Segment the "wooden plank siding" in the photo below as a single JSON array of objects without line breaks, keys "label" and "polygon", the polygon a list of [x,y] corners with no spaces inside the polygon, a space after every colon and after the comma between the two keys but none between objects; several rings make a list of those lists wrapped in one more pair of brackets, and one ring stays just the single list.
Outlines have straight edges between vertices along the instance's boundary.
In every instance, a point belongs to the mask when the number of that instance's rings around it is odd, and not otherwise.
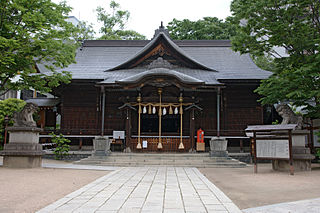
[{"label": "wooden plank siding", "polygon": [[99,99],[99,89],[95,87],[93,83],[89,84],[79,85],[72,84],[65,86],[63,94],[61,100],[62,100],[61,109],[61,130],[67,134],[84,134],[95,135],[100,134],[100,124]]},{"label": "wooden plank siding", "polygon": [[263,109],[261,105],[257,101],[259,97],[254,91],[257,86],[241,85],[227,85],[222,94],[222,106],[221,117],[222,135],[237,136],[245,136],[244,130],[248,125],[257,124],[263,124]]},{"label": "wooden plank siding", "polygon": [[[66,132],[73,132],[78,134],[101,135],[101,104],[100,89],[94,86],[94,82],[90,84],[81,85],[69,84],[64,90],[62,98],[61,109],[62,118],[61,123],[61,128]],[[259,103],[257,103],[258,95],[253,92],[256,86],[246,86],[228,85],[222,90],[221,103],[221,136],[244,136],[244,129],[249,125],[256,125],[263,124],[263,110]],[[217,121],[216,96],[216,92],[184,92],[185,100],[190,101],[193,95],[198,101],[197,105],[203,108],[203,111],[195,111],[195,131],[201,127],[205,131],[205,135],[216,135]],[[130,101],[135,101],[137,93],[115,92],[106,91],[106,97],[105,120],[105,135],[112,135],[112,130],[125,130],[126,112],[118,109],[123,103],[120,98],[129,96]],[[183,113],[183,135],[189,137],[190,119],[191,110]],[[137,128],[138,118],[137,111],[132,111],[131,121],[132,131],[132,135],[137,135]],[[178,132],[173,135],[179,135]]]}]

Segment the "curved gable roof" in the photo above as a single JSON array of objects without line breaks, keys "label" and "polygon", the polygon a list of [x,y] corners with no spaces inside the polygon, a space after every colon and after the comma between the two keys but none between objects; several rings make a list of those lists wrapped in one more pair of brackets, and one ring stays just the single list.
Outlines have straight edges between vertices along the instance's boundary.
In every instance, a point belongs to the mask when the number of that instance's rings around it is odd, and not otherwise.
[{"label": "curved gable roof", "polygon": [[143,48],[133,56],[124,62],[106,71],[112,71],[124,69],[129,69],[134,68],[140,64],[147,58],[151,56],[153,51],[157,48],[158,45],[163,45],[166,50],[167,47],[171,51],[175,53],[175,54],[178,58],[178,60],[185,62],[186,66],[190,68],[214,71],[216,71],[207,66],[192,58],[186,53],[177,45],[163,32],[158,32],[158,34]]}]

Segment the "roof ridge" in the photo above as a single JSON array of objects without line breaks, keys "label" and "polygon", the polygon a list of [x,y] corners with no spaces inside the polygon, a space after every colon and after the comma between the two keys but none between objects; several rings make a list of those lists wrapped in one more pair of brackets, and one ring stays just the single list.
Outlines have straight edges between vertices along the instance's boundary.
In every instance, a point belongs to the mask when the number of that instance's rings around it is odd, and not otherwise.
[{"label": "roof ridge", "polygon": [[[153,40],[85,40],[83,43],[83,47],[101,47],[114,46],[135,47],[143,47],[147,44]],[[194,47],[231,47],[231,41],[229,40],[172,40],[174,43],[180,47],[189,47],[187,46]]]}]

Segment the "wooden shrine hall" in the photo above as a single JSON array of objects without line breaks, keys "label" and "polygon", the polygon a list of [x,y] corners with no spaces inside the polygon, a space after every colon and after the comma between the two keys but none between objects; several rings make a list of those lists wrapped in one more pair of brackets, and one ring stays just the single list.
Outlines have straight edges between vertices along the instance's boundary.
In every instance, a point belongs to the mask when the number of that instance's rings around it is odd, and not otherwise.
[{"label": "wooden shrine hall", "polygon": [[[124,131],[125,138],[123,147],[130,147],[132,151],[187,151],[195,149],[196,132],[199,128],[203,129],[207,140],[214,136],[222,136],[233,139],[245,137],[244,129],[249,125],[264,124],[264,118],[263,108],[257,101],[258,95],[253,92],[258,87],[260,80],[268,77],[270,73],[259,68],[254,64],[249,55],[241,55],[231,50],[230,41],[220,40],[187,40],[179,41],[171,40],[166,29],[162,26],[156,30],[153,40],[129,40],[125,41],[107,40],[86,40],[78,51],[76,57],[77,62],[62,70],[72,72],[72,82],[67,85],[63,85],[55,89],[54,93],[60,100],[58,111],[61,117],[60,132],[64,134],[93,142],[92,137],[100,135],[112,137],[114,131]],[[44,66],[40,64],[37,68],[42,72],[47,72]]]}]

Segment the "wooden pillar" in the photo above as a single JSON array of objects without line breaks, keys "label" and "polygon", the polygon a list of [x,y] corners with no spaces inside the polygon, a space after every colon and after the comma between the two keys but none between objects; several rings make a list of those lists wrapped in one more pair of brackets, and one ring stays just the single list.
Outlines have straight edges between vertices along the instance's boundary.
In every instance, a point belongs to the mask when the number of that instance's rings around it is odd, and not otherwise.
[{"label": "wooden pillar", "polygon": [[162,126],[162,119],[161,121],[162,113],[161,103],[162,93],[162,88],[158,88],[159,98],[159,140],[157,148],[160,149],[162,149],[163,148],[162,143],[161,137],[162,133],[161,124]]},{"label": "wooden pillar", "polygon": [[140,92],[138,98],[137,96],[138,108],[138,140],[137,147],[135,148],[139,149],[142,149],[140,134],[141,134],[141,111],[142,113],[141,104],[141,95]]},{"label": "wooden pillar", "polygon": [[253,131],[253,146],[254,150],[253,148],[254,156],[254,173],[257,173],[258,168],[257,167],[257,159],[256,144],[256,133],[257,132]]},{"label": "wooden pillar", "polygon": [[240,152],[243,153],[243,141],[244,140],[240,139],[240,145],[239,143],[240,148]]},{"label": "wooden pillar", "polygon": [[194,116],[195,110],[193,109],[191,109],[190,114],[190,137],[191,141],[190,139],[191,145],[191,151],[195,150],[194,139],[195,126],[194,124],[195,120]]},{"label": "wooden pillar", "polygon": [[79,150],[83,149],[82,148],[83,143],[83,139],[81,138],[79,138]]},{"label": "wooden pillar", "polygon": [[217,137],[221,136],[220,135],[220,100],[221,92],[220,88],[218,88],[217,93]]},{"label": "wooden pillar", "polygon": [[182,93],[180,93],[179,101],[180,103],[180,143],[178,148],[180,149],[184,149],[183,140],[182,135],[183,137],[183,109],[182,105],[183,101]]},{"label": "wooden pillar", "polygon": [[310,132],[309,136],[310,134],[310,140],[308,140],[308,144],[310,141],[309,147],[312,154],[316,153],[315,152],[314,145],[314,133],[313,120],[311,120]]},{"label": "wooden pillar", "polygon": [[105,101],[106,97],[105,90],[104,86],[101,87],[102,99],[102,108],[101,123],[101,133],[102,137],[104,134],[104,130],[105,116],[105,103],[106,99]]},{"label": "wooden pillar", "polygon": [[128,147],[130,142],[131,136],[131,112],[127,107],[126,112],[126,132],[125,147],[126,148]]},{"label": "wooden pillar", "polygon": [[294,171],[293,160],[292,145],[292,130],[288,130],[289,142],[289,157],[290,171],[290,175],[294,175]]}]

